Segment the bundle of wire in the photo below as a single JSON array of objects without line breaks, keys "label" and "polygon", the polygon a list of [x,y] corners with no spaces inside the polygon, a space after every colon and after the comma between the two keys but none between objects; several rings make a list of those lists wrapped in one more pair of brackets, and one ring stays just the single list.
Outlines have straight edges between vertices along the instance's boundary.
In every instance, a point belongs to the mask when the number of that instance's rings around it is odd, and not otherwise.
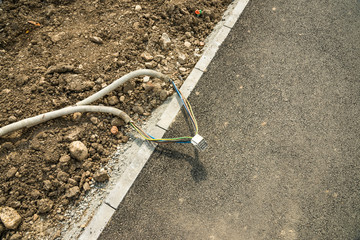
[{"label": "bundle of wire", "polygon": [[[135,122],[130,122],[130,125],[146,140],[151,142],[160,143],[191,143],[191,139],[194,137],[187,136],[174,138],[155,138],[151,136],[151,135],[147,133],[135,124]],[[195,135],[199,134],[198,133],[198,126],[192,109],[190,104],[186,98],[183,95],[180,90],[176,87],[175,83],[171,80],[170,81],[181,100],[183,106],[184,106],[185,110],[189,116],[190,119],[194,129]]]}]

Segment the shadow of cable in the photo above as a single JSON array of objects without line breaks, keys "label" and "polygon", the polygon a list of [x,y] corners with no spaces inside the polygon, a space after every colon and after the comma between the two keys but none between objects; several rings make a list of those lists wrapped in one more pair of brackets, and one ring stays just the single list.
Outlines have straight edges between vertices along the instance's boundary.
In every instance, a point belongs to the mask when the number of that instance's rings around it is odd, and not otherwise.
[{"label": "shadow of cable", "polygon": [[163,155],[172,159],[182,160],[188,162],[191,166],[192,167],[191,171],[191,175],[194,181],[197,182],[203,181],[207,179],[207,172],[204,166],[200,161],[199,158],[199,154],[197,149],[194,149],[194,157],[180,152],[172,149],[166,148],[162,146],[158,146],[155,151],[158,152],[159,155]]}]

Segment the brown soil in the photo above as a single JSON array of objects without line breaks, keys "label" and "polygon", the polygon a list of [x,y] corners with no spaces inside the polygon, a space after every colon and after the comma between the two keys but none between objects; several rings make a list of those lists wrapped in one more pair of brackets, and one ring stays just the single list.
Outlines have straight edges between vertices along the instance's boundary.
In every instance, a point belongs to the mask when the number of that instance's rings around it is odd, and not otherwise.
[{"label": "brown soil", "polygon": [[[74,0],[4,0],[0,7],[0,127],[25,118],[73,104],[96,92],[116,79],[131,71],[142,68],[152,68],[166,74],[187,76],[198,59],[195,53],[201,51],[205,38],[220,19],[223,11],[232,0],[157,0],[138,1],[124,0],[98,0],[92,1]],[[109,156],[119,144],[127,142],[126,133],[129,129],[120,121],[106,114],[74,114],[33,127],[21,130],[0,138],[0,168],[3,174],[0,175],[0,205],[14,208],[22,216],[22,222],[16,230],[5,229],[0,221],[0,239],[38,239],[41,233],[45,239],[55,239],[59,233],[53,227],[66,220],[64,212],[68,207],[80,201],[94,181],[93,179],[100,167],[106,165]],[[126,84],[95,104],[111,105],[126,112],[135,120],[142,121],[169,95],[173,93],[170,85],[159,80],[138,78]],[[83,142],[89,150],[89,157],[83,161],[76,160],[69,154],[69,143],[77,140]],[[46,221],[51,231],[39,230],[36,226],[38,221]],[[161,37],[164,32],[172,39],[170,46],[164,46]],[[111,125],[118,125],[120,131],[116,136],[110,133]],[[199,18],[194,13],[196,9],[204,9],[203,14]],[[177,85],[181,85],[181,81],[176,79]],[[186,46],[185,41],[189,42],[192,46]],[[141,10],[135,7],[140,4]]]}]

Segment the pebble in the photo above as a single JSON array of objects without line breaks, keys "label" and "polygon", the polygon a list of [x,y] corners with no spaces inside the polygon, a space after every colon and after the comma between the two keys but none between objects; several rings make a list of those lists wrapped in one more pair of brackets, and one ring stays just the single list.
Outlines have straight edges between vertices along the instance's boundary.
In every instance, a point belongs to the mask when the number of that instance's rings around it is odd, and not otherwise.
[{"label": "pebble", "polygon": [[45,190],[49,191],[52,187],[52,184],[50,180],[44,180],[43,182],[43,186]]},{"label": "pebble", "polygon": [[178,54],[178,62],[181,64],[185,64],[186,62],[186,55],[180,52]]},{"label": "pebble", "polygon": [[38,214],[34,214],[33,217],[33,221],[35,222],[39,217],[39,215]]},{"label": "pebble", "polygon": [[80,188],[77,186],[75,186],[71,188],[67,190],[67,191],[65,195],[67,198],[72,198],[76,196],[80,193]]},{"label": "pebble", "polygon": [[120,100],[119,98],[120,102],[124,102],[125,100],[125,96],[120,96]]},{"label": "pebble", "polygon": [[187,68],[181,67],[180,66],[179,70],[181,73],[185,73],[187,70]]},{"label": "pebble", "polygon": [[147,52],[143,52],[141,55],[142,58],[146,61],[150,61],[154,59],[154,57],[150,54]]},{"label": "pebble", "polygon": [[49,212],[52,208],[54,203],[52,200],[48,199],[42,199],[38,201],[37,200],[37,204],[39,213],[45,213]]},{"label": "pebble", "polygon": [[89,183],[87,182],[86,181],[83,185],[84,192],[85,191],[89,191],[91,189]]},{"label": "pebble", "polygon": [[108,180],[109,178],[109,176],[106,170],[102,169],[100,170],[93,175],[95,176],[93,176],[95,181],[100,182],[104,182]]},{"label": "pebble", "polygon": [[50,66],[48,69],[45,74],[58,73],[62,73],[71,72],[75,71],[75,67],[72,65],[62,64],[58,64],[60,65]]},{"label": "pebble", "polygon": [[51,34],[49,34],[49,36],[52,42],[55,43],[59,42],[65,35],[67,33],[63,32],[59,32],[61,33]]},{"label": "pebble", "polygon": [[11,115],[8,119],[9,122],[16,122],[17,120],[17,118],[16,117],[12,115],[12,117]]},{"label": "pebble", "polygon": [[96,125],[100,122],[98,118],[96,117],[91,117],[90,120],[92,123]]},{"label": "pebble", "polygon": [[184,44],[185,47],[190,48],[191,47],[191,43],[187,41],[185,41]]},{"label": "pebble", "polygon": [[94,36],[90,36],[90,38],[89,38],[91,42],[93,42],[97,44],[102,44],[103,42],[103,41],[100,37]]},{"label": "pebble", "polygon": [[68,165],[68,164],[70,160],[71,159],[69,155],[62,155],[59,160],[60,164],[63,165]]},{"label": "pebble", "polygon": [[85,160],[88,156],[88,150],[86,146],[82,142],[78,141],[75,141],[70,143],[69,148],[71,156],[80,161],[81,161]]},{"label": "pebble", "polygon": [[80,75],[76,74],[72,74],[68,76],[65,79],[67,83],[67,89],[71,91],[75,91],[78,92],[92,89],[95,85],[95,83],[91,81],[87,81]]},{"label": "pebble", "polygon": [[82,115],[82,113],[78,112],[77,112],[73,114],[73,119],[76,121],[80,119]]},{"label": "pebble", "polygon": [[165,90],[162,90],[160,93],[160,99],[163,101],[167,98],[168,94],[169,93]]},{"label": "pebble", "polygon": [[111,120],[111,125],[114,126],[121,127],[119,126],[124,126],[125,124],[124,120],[123,120],[119,118],[116,117]]},{"label": "pebble", "polygon": [[167,35],[169,34],[163,33],[160,40],[162,49],[164,50],[168,49],[171,43],[170,37]]},{"label": "pebble", "polygon": [[119,131],[117,127],[116,126],[112,126],[111,130],[109,131],[114,135],[116,135]]},{"label": "pebble", "polygon": [[70,177],[68,173],[61,171],[59,171],[57,175],[57,179],[65,183],[66,183],[69,178]]},{"label": "pebble", "polygon": [[146,68],[151,69],[155,68],[157,66],[157,62],[153,61],[149,62],[146,62],[145,65]]},{"label": "pebble", "polygon": [[17,168],[15,167],[10,168],[7,172],[6,175],[7,180],[8,179],[11,178],[16,174],[17,170]]},{"label": "pebble", "polygon": [[139,114],[143,114],[144,113],[144,109],[140,106],[134,106],[133,109],[133,111]]},{"label": "pebble", "polygon": [[135,7],[135,11],[139,11],[143,9],[142,8],[140,5],[136,5]]},{"label": "pebble", "polygon": [[13,230],[17,228],[21,222],[22,220],[22,218],[18,212],[14,209],[10,207],[4,207],[0,208],[0,218],[2,222],[7,229],[11,229]]},{"label": "pebble", "polygon": [[143,79],[144,84],[145,83],[149,82],[150,78],[149,76],[145,76]]},{"label": "pebble", "polygon": [[117,105],[115,104],[119,103],[119,99],[115,96],[110,96],[112,97],[108,97],[108,99],[107,99],[109,104],[112,105]]}]

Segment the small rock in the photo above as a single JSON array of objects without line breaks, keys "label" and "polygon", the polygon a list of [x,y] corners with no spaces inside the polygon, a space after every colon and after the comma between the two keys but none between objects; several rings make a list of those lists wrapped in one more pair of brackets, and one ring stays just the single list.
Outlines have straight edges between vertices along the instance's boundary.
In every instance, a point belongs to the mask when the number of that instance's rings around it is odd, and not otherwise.
[{"label": "small rock", "polygon": [[185,47],[190,48],[191,47],[191,43],[187,41],[185,41],[184,44]]},{"label": "small rock", "polygon": [[93,176],[95,181],[100,182],[104,182],[108,180],[109,179],[109,175],[108,175],[107,171],[102,169],[102,170],[99,171],[94,174],[94,176]]},{"label": "small rock", "polygon": [[103,42],[103,40],[99,37],[96,36],[92,36],[89,38],[91,42],[93,42],[97,44],[102,44]]},{"label": "small rock", "polygon": [[49,36],[51,40],[53,43],[57,43],[59,41],[64,37],[66,33],[65,32],[61,32],[59,33],[53,34],[49,34]]},{"label": "small rock", "polygon": [[153,61],[149,62],[146,62],[145,65],[146,68],[151,69],[155,68],[157,66],[157,62]]},{"label": "small rock", "polygon": [[62,155],[59,160],[60,164],[63,165],[68,165],[68,164],[70,160],[71,159],[69,155]]},{"label": "small rock", "polygon": [[67,83],[67,89],[71,91],[75,91],[79,92],[81,91],[88,90],[92,89],[95,85],[95,83],[91,81],[87,81],[80,75],[76,74],[72,74],[68,76],[67,75],[65,80]]},{"label": "small rock", "polygon": [[117,118],[113,118],[111,121],[111,125],[114,126],[121,127],[119,126],[124,126],[125,124],[124,120],[116,117]]},{"label": "small rock", "polygon": [[193,35],[189,32],[185,32],[185,36],[189,38],[193,37],[191,36]]},{"label": "small rock", "polygon": [[156,62],[160,62],[161,60],[165,59],[165,56],[163,55],[156,55],[154,58],[154,59]]},{"label": "small rock", "polygon": [[100,122],[98,118],[96,117],[91,117],[90,120],[92,123],[96,125]]},{"label": "small rock", "polygon": [[12,115],[12,117],[11,115],[8,119],[9,122],[16,122],[17,120],[17,118],[16,117]]},{"label": "small rock", "polygon": [[167,35],[169,34],[163,33],[160,40],[161,46],[163,50],[164,50],[168,49],[171,43],[170,37]]},{"label": "small rock", "polygon": [[123,143],[127,143],[129,139],[129,137],[127,136],[122,136],[122,139],[121,139]]},{"label": "small rock", "polygon": [[33,217],[33,221],[35,222],[38,218],[39,220],[39,215],[38,214],[34,214]]},{"label": "small rock", "polygon": [[34,199],[35,199],[39,198],[41,194],[40,191],[36,190],[38,189],[34,189],[30,192],[30,196]]},{"label": "small rock", "polygon": [[71,65],[64,64],[60,64],[58,65],[49,67],[45,74],[58,73],[74,72],[75,71],[75,67]]},{"label": "small rock", "polygon": [[44,180],[43,182],[43,186],[45,190],[49,191],[52,187],[52,184],[50,180]]},{"label": "small rock", "polygon": [[84,191],[89,191],[90,190],[90,186],[88,182],[85,182],[83,186]]},{"label": "small rock", "polygon": [[75,141],[71,143],[70,144],[69,148],[71,156],[80,161],[81,161],[87,158],[88,156],[88,151],[87,147],[81,142],[79,141]]},{"label": "small rock", "polygon": [[109,104],[111,105],[115,105],[119,103],[119,99],[115,96],[110,96],[112,97],[108,97],[108,99],[107,99]]},{"label": "small rock", "polygon": [[142,8],[140,5],[136,5],[135,7],[135,11],[139,11],[143,9]]},{"label": "small rock", "polygon": [[67,190],[66,194],[64,195],[68,198],[71,198],[77,196],[80,192],[80,188],[77,186],[75,186]]},{"label": "small rock", "polygon": [[76,186],[77,185],[77,181],[71,178],[68,178],[68,183],[74,186]]},{"label": "small rock", "polygon": [[152,55],[146,52],[143,52],[141,55],[142,58],[146,61],[152,61],[154,58]]},{"label": "small rock", "polygon": [[179,68],[180,73],[184,73],[188,70],[186,68],[182,67]]},{"label": "small rock", "polygon": [[125,96],[121,96],[119,100],[121,101],[119,102],[124,102],[125,100]]},{"label": "small rock", "polygon": [[117,127],[116,126],[112,126],[111,130],[109,131],[114,135],[116,135],[119,131]]},{"label": "small rock", "polygon": [[17,168],[15,167],[10,168],[7,172],[6,175],[7,180],[8,179],[11,178],[16,174],[17,170]]},{"label": "small rock", "polygon": [[178,62],[181,64],[185,64],[186,62],[186,55],[180,52],[178,54]]},{"label": "small rock", "polygon": [[144,109],[140,106],[134,106],[133,109],[133,111],[139,114],[143,114],[144,113]]},{"label": "small rock", "polygon": [[150,78],[149,76],[145,76],[143,79],[144,84],[145,83],[149,82]]},{"label": "small rock", "polygon": [[10,207],[3,207],[1,208],[0,209],[0,218],[2,222],[7,229],[11,229],[13,230],[17,228],[23,219],[21,217],[16,210]]},{"label": "small rock", "polygon": [[41,214],[49,212],[52,208],[54,203],[53,202],[52,200],[48,199],[42,199],[38,201],[37,202],[38,210]]},{"label": "small rock", "polygon": [[66,183],[69,178],[69,174],[65,172],[61,171],[59,171],[57,175],[57,179],[65,183]]},{"label": "small rock", "polygon": [[168,96],[168,92],[166,90],[162,90],[160,93],[160,100],[164,101],[167,97]]},{"label": "small rock", "polygon": [[75,121],[80,120],[80,119],[82,115],[82,113],[78,112],[77,112],[73,114],[73,118]]}]

